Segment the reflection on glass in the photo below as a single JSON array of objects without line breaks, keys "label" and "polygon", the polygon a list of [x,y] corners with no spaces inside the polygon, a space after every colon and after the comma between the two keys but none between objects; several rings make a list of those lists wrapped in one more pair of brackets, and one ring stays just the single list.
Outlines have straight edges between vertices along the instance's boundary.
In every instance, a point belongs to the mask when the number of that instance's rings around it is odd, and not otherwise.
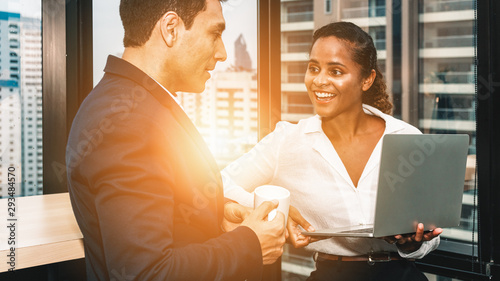
[{"label": "reflection on glass", "polygon": [[0,3],[0,197],[10,196],[9,188],[8,179],[15,173],[14,195],[19,196],[37,195],[43,193],[42,179],[43,175],[42,126],[42,48],[41,25],[41,0],[5,0]]},{"label": "reflection on glass", "polygon": [[459,227],[445,230],[442,237],[451,241],[461,241],[470,243],[473,236],[477,240],[477,216],[474,205],[476,152],[475,145],[475,95],[475,70],[474,17],[475,1],[467,0],[442,1],[436,0],[420,0],[419,5],[419,104],[419,127],[425,133],[446,133],[451,134],[460,133],[469,134],[471,141],[468,157],[463,199],[462,220]]}]

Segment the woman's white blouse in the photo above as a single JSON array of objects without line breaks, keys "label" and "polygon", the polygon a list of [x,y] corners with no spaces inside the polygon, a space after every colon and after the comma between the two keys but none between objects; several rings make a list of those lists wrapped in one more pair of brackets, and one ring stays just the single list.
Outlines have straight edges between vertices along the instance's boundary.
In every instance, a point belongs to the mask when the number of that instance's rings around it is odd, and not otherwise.
[{"label": "woman's white blouse", "polygon": [[[229,165],[222,172],[225,197],[229,198],[249,207],[253,207],[253,190],[260,185],[271,184],[287,188],[291,194],[291,204],[317,229],[347,226],[361,224],[372,224],[374,220],[374,210],[381,151],[381,141],[378,142],[364,169],[356,189],[340,158],[328,138],[322,130],[320,116],[315,116],[293,124],[283,121],[278,123],[275,130],[258,143],[252,150]],[[306,249],[335,255],[352,256],[367,254],[371,251],[397,251],[397,247],[379,239],[340,237],[311,243]],[[419,129],[367,105],[362,105],[365,112],[382,118],[386,124],[384,134],[420,134]],[[439,246],[439,237],[423,244],[418,251],[408,254],[400,252],[401,256],[407,258],[421,258]]]}]

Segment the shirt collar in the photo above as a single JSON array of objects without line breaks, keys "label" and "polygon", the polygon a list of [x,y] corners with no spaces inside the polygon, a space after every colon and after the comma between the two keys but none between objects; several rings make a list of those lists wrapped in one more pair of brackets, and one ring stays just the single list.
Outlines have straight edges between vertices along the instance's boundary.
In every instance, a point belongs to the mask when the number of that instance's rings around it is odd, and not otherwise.
[{"label": "shirt collar", "polygon": [[162,88],[175,100],[180,107],[184,110],[184,109],[176,93],[172,93],[167,89],[160,83],[155,79],[152,77],[148,75],[152,80],[153,80]]},{"label": "shirt collar", "polygon": [[378,109],[369,105],[363,104],[363,109],[365,113],[376,116],[381,118],[385,121],[386,125],[386,126],[384,134],[389,134],[394,133],[405,128],[402,122],[399,120],[390,115],[386,114],[382,112]]},{"label": "shirt collar", "polygon": [[322,132],[322,130],[321,123],[322,125],[321,117],[318,115],[316,115],[312,117],[305,120],[304,119],[305,125],[305,126],[303,130],[303,133],[313,133]]},{"label": "shirt collar", "polygon": [[[129,62],[120,58],[110,55],[108,58],[104,71],[107,73],[120,76],[127,79],[131,80],[143,87],[159,101],[164,105],[168,107],[179,107],[183,109],[179,101],[176,97],[175,93],[172,93],[169,91],[154,79],[135,66]],[[166,91],[168,95],[165,94]]]},{"label": "shirt collar", "polygon": [[[403,124],[393,117],[380,111],[380,110],[367,104],[363,104],[363,109],[365,113],[376,116],[381,118],[385,121],[386,125],[384,134],[389,134],[404,129]],[[302,133],[311,133],[322,132],[321,122],[321,118],[319,115],[315,115],[314,117],[308,118]]]}]

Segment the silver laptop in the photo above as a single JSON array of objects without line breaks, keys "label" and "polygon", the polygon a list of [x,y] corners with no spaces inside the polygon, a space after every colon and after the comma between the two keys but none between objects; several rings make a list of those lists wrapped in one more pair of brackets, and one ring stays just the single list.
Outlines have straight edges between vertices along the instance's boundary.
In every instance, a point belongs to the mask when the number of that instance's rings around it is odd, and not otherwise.
[{"label": "silver laptop", "polygon": [[434,134],[414,135],[390,134],[383,137],[380,169],[374,221],[374,225],[361,225],[330,229],[321,229],[314,232],[301,232],[306,235],[317,236],[380,237],[415,232],[418,223],[423,223],[426,231],[439,227],[454,227],[459,225],[460,221],[469,139],[468,135],[460,134]]}]

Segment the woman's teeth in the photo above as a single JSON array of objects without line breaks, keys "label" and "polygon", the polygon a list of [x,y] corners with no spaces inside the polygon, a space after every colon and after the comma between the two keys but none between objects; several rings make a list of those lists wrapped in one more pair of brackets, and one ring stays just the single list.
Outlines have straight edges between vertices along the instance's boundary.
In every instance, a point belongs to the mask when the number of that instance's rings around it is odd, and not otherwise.
[{"label": "woman's teeth", "polygon": [[319,100],[328,100],[336,96],[336,95],[332,93],[322,92],[315,92],[316,98]]}]

